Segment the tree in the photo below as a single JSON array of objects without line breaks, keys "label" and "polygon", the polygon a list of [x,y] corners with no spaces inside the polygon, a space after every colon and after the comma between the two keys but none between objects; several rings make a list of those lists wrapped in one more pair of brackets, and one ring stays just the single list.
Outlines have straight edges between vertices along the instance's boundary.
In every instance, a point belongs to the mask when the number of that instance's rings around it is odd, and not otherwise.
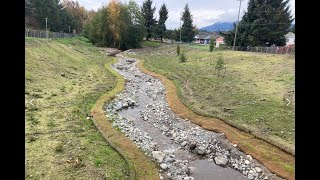
[{"label": "tree", "polygon": [[187,3],[184,9],[184,13],[183,11],[181,19],[183,22],[181,30],[181,38],[183,42],[189,42],[193,41],[193,39],[195,35],[195,26],[193,24],[193,18],[190,12],[188,4]]},{"label": "tree", "polygon": [[162,43],[163,41],[163,39],[166,29],[165,23],[168,18],[168,10],[165,4],[163,4],[160,9],[159,12],[158,28],[158,36],[160,37],[161,41]]},{"label": "tree", "polygon": [[112,43],[113,41],[112,47],[120,48],[120,31],[122,30],[121,27],[121,23],[120,19],[121,9],[120,3],[116,0],[111,0],[107,7],[107,10],[109,14],[106,20],[108,21],[110,25],[109,28],[111,35]]},{"label": "tree", "polygon": [[121,49],[136,48],[141,47],[141,43],[146,33],[146,29],[144,25],[145,21],[141,11],[140,11],[139,7],[135,1],[131,0],[130,0],[128,5],[127,7],[127,11],[126,16],[121,19],[127,19],[125,24],[122,25],[125,27],[127,24],[127,30],[125,30],[125,28],[122,29],[122,35],[121,40],[122,38],[121,45]]},{"label": "tree", "polygon": [[177,51],[176,49],[177,52],[177,55],[180,55],[180,47],[178,43],[177,47]]},{"label": "tree", "polygon": [[219,55],[218,58],[218,60],[215,66],[215,70],[219,71],[218,72],[218,78],[220,75],[220,71],[223,69],[225,69],[224,61],[223,60],[222,55]]},{"label": "tree", "polygon": [[156,23],[156,21],[154,17],[153,16],[156,9],[154,6],[152,9],[152,0],[147,0],[143,2],[143,5],[141,9],[143,16],[145,20],[145,25],[147,33],[147,35],[146,39],[148,40],[153,36],[151,35]]},{"label": "tree", "polygon": [[62,3],[65,10],[69,12],[71,14],[73,18],[73,23],[72,21],[73,28],[75,28],[77,33],[80,33],[84,25],[84,23],[88,17],[87,10],[84,10],[86,9],[77,2],[79,1],[67,0],[63,0],[63,3]]},{"label": "tree", "polygon": [[187,58],[184,52],[182,51],[179,57],[181,63],[182,62],[187,62]]},{"label": "tree", "polygon": [[[290,26],[293,21],[289,8],[288,4],[289,0],[250,0],[248,5],[247,12],[243,15],[242,19],[239,23],[236,44],[238,46],[270,46],[274,44],[278,46],[282,46],[286,43],[284,35],[290,31]],[[234,41],[234,30],[227,33],[221,33],[225,36],[226,44],[231,45],[230,43]]]},{"label": "tree", "polygon": [[209,51],[212,52],[215,46],[214,37],[215,36],[212,36],[210,42]]}]

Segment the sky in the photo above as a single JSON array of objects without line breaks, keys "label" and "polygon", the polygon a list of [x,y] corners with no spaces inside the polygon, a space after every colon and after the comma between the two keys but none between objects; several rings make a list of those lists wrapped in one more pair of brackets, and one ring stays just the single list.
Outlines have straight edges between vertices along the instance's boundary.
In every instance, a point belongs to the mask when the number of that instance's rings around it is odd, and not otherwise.
[{"label": "sky", "polygon": [[[194,24],[199,28],[201,28],[213,24],[217,22],[232,22],[237,20],[239,8],[240,0],[153,0],[153,4],[156,8],[155,16],[158,20],[158,12],[162,4],[165,3],[167,7],[169,12],[168,17],[166,24],[167,29],[179,28],[180,24],[180,18],[186,3],[188,3],[192,15],[194,19]],[[78,0],[79,3],[89,10],[97,10],[104,4],[108,4],[109,0]],[[242,0],[241,5],[239,20],[246,11],[249,0]],[[295,0],[290,0],[289,4],[293,18],[295,14]],[[140,7],[145,0],[135,0]],[[124,3],[130,0],[120,0]]]}]

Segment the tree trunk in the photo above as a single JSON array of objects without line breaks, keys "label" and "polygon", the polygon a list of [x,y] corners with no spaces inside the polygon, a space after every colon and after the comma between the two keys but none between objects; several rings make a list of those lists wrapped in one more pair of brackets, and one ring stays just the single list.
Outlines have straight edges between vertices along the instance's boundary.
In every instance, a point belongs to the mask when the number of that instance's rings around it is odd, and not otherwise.
[{"label": "tree trunk", "polygon": [[163,38],[161,36],[161,44],[163,42]]}]

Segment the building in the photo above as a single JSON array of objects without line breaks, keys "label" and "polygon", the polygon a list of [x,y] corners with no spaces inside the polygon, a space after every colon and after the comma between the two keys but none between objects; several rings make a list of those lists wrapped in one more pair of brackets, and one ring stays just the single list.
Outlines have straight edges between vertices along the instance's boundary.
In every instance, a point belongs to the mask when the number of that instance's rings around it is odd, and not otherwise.
[{"label": "building", "polygon": [[200,35],[197,35],[194,37],[195,41],[195,43],[202,44],[210,44],[210,42],[212,35],[204,35],[198,34]]},{"label": "building", "polygon": [[285,35],[286,41],[286,46],[294,45],[295,43],[295,34],[291,32],[290,32]]},{"label": "building", "polygon": [[216,45],[214,46],[219,47],[220,45],[221,44],[225,44],[224,39],[223,37],[219,36],[214,40],[216,41]]}]

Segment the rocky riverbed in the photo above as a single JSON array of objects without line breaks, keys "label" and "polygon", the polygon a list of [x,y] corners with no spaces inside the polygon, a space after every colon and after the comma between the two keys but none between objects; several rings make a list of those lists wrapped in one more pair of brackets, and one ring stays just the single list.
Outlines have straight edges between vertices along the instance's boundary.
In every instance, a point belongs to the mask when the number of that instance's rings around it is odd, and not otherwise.
[{"label": "rocky riverbed", "polygon": [[217,133],[205,130],[198,126],[193,124],[187,119],[183,119],[175,114],[168,105],[165,99],[165,88],[162,82],[158,79],[143,73],[135,66],[138,61],[134,59],[125,57],[121,54],[115,55],[120,61],[111,67],[126,79],[125,91],[117,95],[114,100],[105,105],[104,109],[109,120],[112,121],[112,125],[117,128],[129,138],[153,160],[159,165],[159,173],[160,179],[189,180],[195,179],[200,180],[267,179],[282,179],[271,173],[262,165],[250,156],[243,153],[238,149],[236,144],[230,143],[226,138],[223,133]]}]

